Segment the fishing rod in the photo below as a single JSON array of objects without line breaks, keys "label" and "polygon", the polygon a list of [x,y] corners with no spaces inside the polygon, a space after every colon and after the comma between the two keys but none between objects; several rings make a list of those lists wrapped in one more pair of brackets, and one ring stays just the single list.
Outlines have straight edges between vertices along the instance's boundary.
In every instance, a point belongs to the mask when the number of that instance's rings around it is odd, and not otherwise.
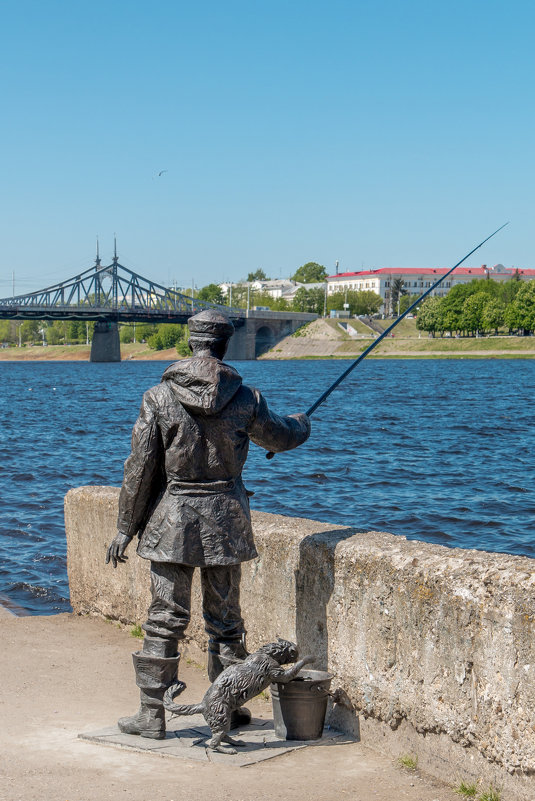
[{"label": "fishing rod", "polygon": [[[483,240],[443,275],[415,301],[386,329],[377,337],[374,341],[328,388],[314,403],[307,411],[306,414],[309,418],[319,406],[322,405],[332,392],[385,337],[415,308],[458,267],[483,245],[510,223],[506,222]],[[276,454],[270,451],[266,455],[266,459],[272,459]]]}]

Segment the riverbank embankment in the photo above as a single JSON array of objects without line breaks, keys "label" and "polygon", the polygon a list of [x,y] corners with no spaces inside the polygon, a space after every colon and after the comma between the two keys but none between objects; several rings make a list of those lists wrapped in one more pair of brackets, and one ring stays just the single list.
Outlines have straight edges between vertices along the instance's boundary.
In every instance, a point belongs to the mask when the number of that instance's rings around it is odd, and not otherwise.
[{"label": "riverbank embankment", "polygon": [[[466,337],[461,338],[445,336],[430,337],[417,330],[415,320],[403,320],[392,336],[385,338],[368,358],[394,359],[521,358],[535,358],[535,337],[506,336]],[[354,359],[374,341],[376,333],[362,322],[352,320],[340,322],[329,319],[318,319],[281,340],[259,358],[263,360],[312,359]],[[0,361],[90,361],[90,345],[61,345],[51,346],[34,345],[33,346],[0,348]],[[171,362],[183,357],[178,355],[176,349],[154,350],[145,343],[121,344],[121,357],[123,361],[142,360]],[[380,323],[385,327],[392,321],[386,320]]]},{"label": "riverbank embankment", "polygon": [[[481,781],[504,788],[504,798],[531,801],[535,795],[535,597],[535,561],[528,558],[436,546],[381,532],[359,532],[350,528],[257,512],[252,516],[259,557],[243,566],[242,599],[250,650],[278,635],[297,641],[302,650],[316,655],[318,667],[327,668],[350,697],[355,711],[336,706],[329,714],[331,724],[359,737],[362,743],[390,755],[415,754],[422,769],[443,781]],[[102,555],[114,534],[119,489],[109,487],[84,487],[68,492],[65,502],[69,579],[73,611],[133,623],[143,621],[149,601],[149,564],[132,554],[127,564],[115,571],[105,567]],[[196,583],[189,640],[201,649],[207,648],[200,610],[199,587]]]},{"label": "riverbank embankment", "polygon": [[[385,359],[393,358],[442,359],[471,358],[535,358],[535,337],[500,336],[476,337],[430,337],[416,328],[416,320],[403,320],[391,335],[381,342],[368,358]],[[260,358],[265,359],[312,359],[331,358],[344,359],[355,358],[374,342],[377,334],[359,321],[345,320],[318,319],[282,340]],[[390,324],[391,320],[378,321],[385,329]]]}]

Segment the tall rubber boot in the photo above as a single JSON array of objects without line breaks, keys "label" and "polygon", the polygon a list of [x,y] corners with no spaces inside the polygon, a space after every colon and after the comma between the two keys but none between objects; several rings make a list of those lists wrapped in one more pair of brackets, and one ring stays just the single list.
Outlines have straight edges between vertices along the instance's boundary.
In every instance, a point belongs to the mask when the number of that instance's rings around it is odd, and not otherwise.
[{"label": "tall rubber boot", "polygon": [[176,680],[180,655],[166,658],[140,652],[132,654],[136,676],[136,683],[140,690],[140,709],[136,715],[122,718],[117,722],[121,732],[153,739],[164,739],[166,734],[165,717],[165,711],[163,705],[163,696],[166,689]]},{"label": "tall rubber boot", "polygon": [[[208,675],[211,683],[223,672],[223,670],[231,665],[242,661],[249,655],[246,649],[245,642],[245,634],[239,640],[235,640],[219,643],[212,641],[209,644],[208,657]],[[249,709],[245,707],[241,707],[231,713],[231,729],[239,728],[250,723],[252,715]]]},{"label": "tall rubber boot", "polygon": [[208,674],[210,681],[214,681],[227,666],[243,661],[248,655],[243,636],[238,639],[224,642],[210,641],[208,652]]}]

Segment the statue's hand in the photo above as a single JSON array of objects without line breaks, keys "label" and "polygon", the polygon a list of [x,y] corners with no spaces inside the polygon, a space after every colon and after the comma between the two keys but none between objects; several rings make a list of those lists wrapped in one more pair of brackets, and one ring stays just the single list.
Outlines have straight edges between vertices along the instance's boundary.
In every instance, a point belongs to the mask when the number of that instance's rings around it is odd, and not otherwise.
[{"label": "statue's hand", "polygon": [[306,438],[310,437],[311,427],[310,418],[304,413],[297,413],[289,416],[299,421],[301,425],[306,433]]},{"label": "statue's hand", "polygon": [[316,661],[316,657],[312,655],[308,654],[310,655],[305,655],[301,661],[305,664],[311,664],[315,662]]},{"label": "statue's hand", "polygon": [[106,558],[106,565],[111,561],[114,568],[116,568],[118,563],[125,562],[128,558],[125,554],[126,549],[132,538],[131,536],[123,534],[119,532],[112,541],[107,551]]}]

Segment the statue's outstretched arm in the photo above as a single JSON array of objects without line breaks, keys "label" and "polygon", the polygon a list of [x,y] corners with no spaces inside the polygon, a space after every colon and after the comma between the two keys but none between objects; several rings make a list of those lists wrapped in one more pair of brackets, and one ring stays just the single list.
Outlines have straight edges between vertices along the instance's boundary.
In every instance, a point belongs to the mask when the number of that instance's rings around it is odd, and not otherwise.
[{"label": "statue's outstretched arm", "polygon": [[306,414],[302,413],[285,416],[278,415],[270,411],[264,398],[258,390],[253,390],[256,401],[255,414],[247,430],[250,438],[253,442],[270,451],[279,452],[290,450],[300,445],[307,440],[310,434],[310,422]]},{"label": "statue's outstretched arm", "polygon": [[291,668],[283,669],[277,671],[273,679],[276,683],[288,683],[296,677],[305,665],[315,663],[315,657],[311,655],[307,655],[294,664]]}]

